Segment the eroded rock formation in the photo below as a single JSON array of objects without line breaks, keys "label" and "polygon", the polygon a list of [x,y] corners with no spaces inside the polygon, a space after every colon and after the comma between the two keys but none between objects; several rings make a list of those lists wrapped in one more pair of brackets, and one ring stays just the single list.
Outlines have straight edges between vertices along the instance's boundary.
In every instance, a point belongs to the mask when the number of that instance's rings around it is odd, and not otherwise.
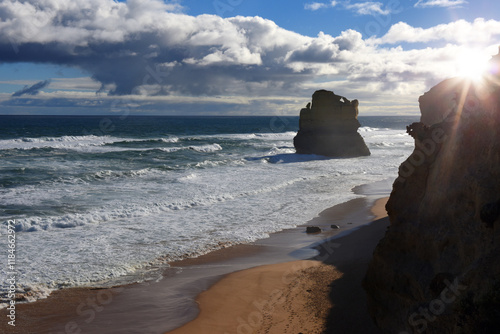
[{"label": "eroded rock formation", "polygon": [[357,130],[361,126],[357,119],[358,111],[358,100],[349,101],[344,97],[336,95],[331,91],[323,90],[317,90],[312,97],[312,107],[310,102],[307,106],[300,111],[300,118],[299,131],[297,135],[294,139],[294,145],[298,154],[316,154],[335,157],[349,157],[370,155],[370,152]]},{"label": "eroded rock formation", "polygon": [[401,166],[386,208],[391,224],[385,236],[377,246],[364,282],[368,297],[369,310],[376,324],[385,333],[498,333],[500,322],[500,100],[499,76],[490,75],[487,82],[477,83],[463,79],[453,79],[442,82],[420,97],[421,122],[408,126],[408,132],[415,140],[415,150]]}]

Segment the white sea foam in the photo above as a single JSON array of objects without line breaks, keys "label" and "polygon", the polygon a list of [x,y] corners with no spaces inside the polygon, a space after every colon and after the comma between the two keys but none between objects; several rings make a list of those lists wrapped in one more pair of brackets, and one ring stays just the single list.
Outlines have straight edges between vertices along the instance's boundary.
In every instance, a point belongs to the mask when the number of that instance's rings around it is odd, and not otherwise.
[{"label": "white sea foam", "polygon": [[215,139],[238,140],[244,141],[251,140],[288,140],[294,137],[298,133],[293,131],[287,132],[256,133],[240,134],[225,134],[207,135],[189,136],[182,138],[188,140],[198,140]]},{"label": "white sea foam", "polygon": [[74,148],[86,146],[99,146],[116,141],[117,140],[106,136],[100,136],[88,135],[86,136],[72,136],[52,137],[30,138],[26,138],[6,140],[0,140],[0,150],[17,149],[21,149],[26,150],[36,148]]},{"label": "white sea foam", "polygon": [[[25,150],[40,148],[46,148],[83,150],[84,148],[95,147],[119,143],[155,142],[170,143],[175,143],[179,141],[179,138],[174,136],[165,138],[139,139],[121,138],[109,136],[83,135],[85,136],[67,136],[55,137],[25,138],[5,140],[0,140],[0,150],[18,149]],[[127,149],[134,150],[130,148],[121,148],[117,147],[116,150]],[[107,148],[112,152],[113,148]]]},{"label": "white sea foam", "polygon": [[167,138],[160,138],[156,140],[166,143],[176,143],[180,140],[179,139],[178,137],[171,137]]},{"label": "white sea foam", "polygon": [[134,151],[148,151],[156,149],[166,152],[176,152],[187,148],[199,152],[207,153],[222,150],[221,144],[217,143],[198,145],[191,145],[175,147],[139,147],[119,146],[124,144],[153,142],[169,144],[183,142],[211,140],[215,141],[220,140],[234,140],[238,141],[257,140],[258,142],[271,140],[278,141],[288,141],[296,135],[296,132],[287,132],[283,133],[267,133],[233,134],[204,135],[179,137],[173,136],[168,137],[139,139],[89,135],[79,136],[46,137],[34,138],[25,137],[27,138],[4,140],[0,140],[0,150],[9,150],[13,149],[28,150],[46,148],[65,150],[72,150],[84,153],[104,153]]},{"label": "white sea foam", "polygon": [[185,148],[181,147],[170,147],[168,148],[159,148],[159,150],[164,152],[171,153],[179,151]]},{"label": "white sea foam", "polygon": [[240,166],[244,165],[248,161],[247,160],[243,158],[238,158],[240,159],[234,159],[212,160],[206,160],[190,165],[194,168],[211,168],[215,167],[228,165],[229,166]]},{"label": "white sea foam", "polygon": [[[164,212],[168,212],[192,209],[190,208],[209,206],[236,199],[252,197],[261,194],[273,192],[290,186],[296,183],[308,181],[318,177],[299,177],[294,179],[285,180],[280,183],[260,184],[260,187],[246,187],[241,189],[237,187],[227,185],[206,193],[202,191],[200,195],[195,195],[191,198],[186,198],[182,199],[168,196],[169,200],[161,201],[156,201],[152,203],[128,203],[125,206],[121,204],[115,203],[111,206],[106,206],[99,209],[84,214],[80,213],[54,216],[50,216],[23,218],[16,220],[16,232],[32,232],[62,228],[69,228],[97,224],[101,224],[122,219],[140,218]],[[192,181],[198,178],[198,174],[192,173],[178,179],[181,181],[191,180]],[[47,201],[47,198],[38,198],[38,202],[42,203]],[[201,181],[202,184],[207,181]]]},{"label": "white sea foam", "polygon": [[223,149],[220,145],[215,143],[216,144],[212,144],[197,146],[189,146],[189,149],[199,152],[201,152],[205,153],[218,151]]},{"label": "white sea foam", "polygon": [[189,174],[179,178],[178,179],[180,182],[189,181],[197,178],[199,176],[195,173],[190,173],[192,174]]}]

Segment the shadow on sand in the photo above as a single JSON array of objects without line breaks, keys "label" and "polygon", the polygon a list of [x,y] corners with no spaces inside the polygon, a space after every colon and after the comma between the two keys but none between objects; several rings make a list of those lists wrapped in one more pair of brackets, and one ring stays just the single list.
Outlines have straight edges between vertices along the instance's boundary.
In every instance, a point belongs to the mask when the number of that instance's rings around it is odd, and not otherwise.
[{"label": "shadow on sand", "polygon": [[362,281],[366,273],[373,254],[373,250],[384,235],[390,220],[386,217],[361,227],[355,231],[342,237],[330,239],[316,247],[320,254],[313,259],[333,266],[343,274],[341,278],[331,282],[324,282],[330,285],[330,297],[333,306],[329,315],[326,329],[324,333],[353,334],[378,334],[382,333],[374,324],[368,312],[366,294],[362,287]]}]

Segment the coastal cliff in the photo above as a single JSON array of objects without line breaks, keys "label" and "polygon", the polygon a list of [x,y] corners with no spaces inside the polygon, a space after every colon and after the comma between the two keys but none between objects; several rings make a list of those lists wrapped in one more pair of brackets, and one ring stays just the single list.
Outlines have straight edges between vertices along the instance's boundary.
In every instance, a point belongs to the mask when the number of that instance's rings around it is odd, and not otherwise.
[{"label": "coastal cliff", "polygon": [[325,90],[317,90],[312,97],[312,107],[310,103],[300,111],[300,115],[299,130],[297,135],[294,139],[294,145],[298,154],[315,154],[336,157],[346,157],[365,156],[370,155],[370,152],[357,130],[361,126],[357,119],[358,111],[358,100],[349,101],[344,97],[334,94],[334,92]]},{"label": "coastal cliff", "polygon": [[368,296],[369,311],[376,325],[385,333],[498,333],[500,325],[500,105],[499,75],[489,75],[481,83],[459,78],[445,80],[420,97],[421,122],[408,125],[408,132],[415,140],[415,150],[401,166],[386,208],[391,222],[385,236],[376,248],[363,284]]}]

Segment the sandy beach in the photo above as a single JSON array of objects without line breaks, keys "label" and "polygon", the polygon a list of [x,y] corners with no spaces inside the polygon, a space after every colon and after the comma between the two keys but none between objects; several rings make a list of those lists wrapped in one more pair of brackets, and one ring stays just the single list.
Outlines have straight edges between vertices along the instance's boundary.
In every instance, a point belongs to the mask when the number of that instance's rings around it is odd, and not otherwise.
[{"label": "sandy beach", "polygon": [[[66,289],[55,292],[46,299],[27,304],[16,304],[16,327],[7,326],[7,321],[0,323],[0,331],[10,333],[122,333],[126,330],[130,333],[320,333],[377,333],[366,312],[365,295],[360,285],[374,247],[383,235],[388,224],[387,219],[381,219],[385,214],[384,206],[387,198],[376,200],[371,198],[357,198],[325,210],[305,225],[321,226],[323,233],[307,235],[303,226],[273,234],[270,238],[250,244],[233,246],[196,258],[173,263],[160,281],[136,284],[110,289]],[[340,229],[329,228],[331,224],[339,225]],[[0,313],[5,318],[5,308]],[[374,223],[366,224],[375,219]]]},{"label": "sandy beach", "polygon": [[387,198],[377,200],[371,210],[375,218],[374,222],[346,236],[325,241],[317,247],[320,254],[312,260],[296,261],[257,267],[227,275],[197,298],[200,310],[198,317],[180,328],[167,333],[173,334],[206,333],[326,333],[380,333],[369,318],[366,306],[366,300],[361,284],[375,245],[383,235],[389,223],[384,208]]},{"label": "sandy beach", "polygon": [[[328,289],[320,288],[329,286],[319,284],[319,292],[315,290],[317,283],[313,276],[321,273],[330,282],[342,275],[332,267],[323,265],[318,261],[309,261],[305,260],[262,266],[230,274],[218,282],[208,290],[200,295],[197,300],[200,306],[200,314],[195,320],[176,330],[169,332],[173,334],[194,333],[247,333],[260,332],[281,333],[306,331],[310,333],[321,332],[321,322],[316,321],[316,317],[325,318],[330,305],[328,299]],[[316,293],[324,298],[318,300],[314,297]]]}]

